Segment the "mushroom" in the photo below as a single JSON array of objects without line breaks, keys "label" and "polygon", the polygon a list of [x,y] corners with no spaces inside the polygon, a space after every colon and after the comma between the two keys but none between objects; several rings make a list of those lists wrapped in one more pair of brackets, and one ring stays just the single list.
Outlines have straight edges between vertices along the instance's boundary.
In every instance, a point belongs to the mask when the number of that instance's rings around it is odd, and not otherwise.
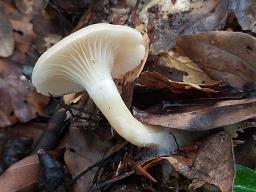
[{"label": "mushroom", "polygon": [[115,25],[101,23],[88,26],[66,37],[47,50],[44,54],[41,55],[34,67],[32,75],[32,82],[38,92],[44,95],[62,96],[62,95],[86,90],[91,98],[118,134],[134,145],[141,146],[154,146],[163,147],[168,144],[169,136],[168,132],[162,129],[145,125],[133,117],[133,116],[123,101],[112,78],[117,78],[136,68],[140,63],[145,53],[145,49],[142,36],[139,32],[134,29],[127,26]]}]

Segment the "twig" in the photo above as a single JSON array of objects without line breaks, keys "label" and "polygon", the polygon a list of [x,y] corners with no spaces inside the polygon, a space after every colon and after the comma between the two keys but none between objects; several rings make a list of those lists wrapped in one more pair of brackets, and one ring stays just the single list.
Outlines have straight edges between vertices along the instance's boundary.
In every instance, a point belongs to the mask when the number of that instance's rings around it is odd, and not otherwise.
[{"label": "twig", "polygon": [[108,185],[121,180],[126,178],[134,174],[136,172],[133,170],[128,172],[127,172],[122,175],[118,176],[115,177],[111,179],[104,182],[100,182],[99,184],[94,187],[93,186],[90,190],[89,188],[89,192],[94,192],[101,188],[102,188]]},{"label": "twig", "polygon": [[99,161],[94,164],[86,169],[86,170],[83,171],[72,179],[72,180],[74,183],[83,176],[89,171],[93,169],[95,167],[99,167],[103,165],[112,160],[114,156],[119,155],[117,154],[121,153],[121,155],[126,151],[127,145],[126,145],[118,151],[115,152],[107,157],[106,157]]}]

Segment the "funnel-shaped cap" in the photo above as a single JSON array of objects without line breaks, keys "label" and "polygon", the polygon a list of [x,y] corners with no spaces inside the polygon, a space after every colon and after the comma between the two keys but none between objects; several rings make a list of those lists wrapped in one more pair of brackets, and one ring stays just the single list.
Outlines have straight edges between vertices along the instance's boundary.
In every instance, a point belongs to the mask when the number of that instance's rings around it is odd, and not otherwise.
[{"label": "funnel-shaped cap", "polygon": [[61,96],[65,94],[82,91],[85,90],[81,84],[82,81],[86,83],[89,88],[96,78],[100,78],[105,75],[111,75],[114,79],[133,69],[139,65],[144,55],[145,51],[142,36],[139,32],[129,27],[102,23],[98,24],[91,25],[71,34],[47,50],[38,60],[34,68],[32,76],[32,81],[38,92],[39,92],[45,95]]}]

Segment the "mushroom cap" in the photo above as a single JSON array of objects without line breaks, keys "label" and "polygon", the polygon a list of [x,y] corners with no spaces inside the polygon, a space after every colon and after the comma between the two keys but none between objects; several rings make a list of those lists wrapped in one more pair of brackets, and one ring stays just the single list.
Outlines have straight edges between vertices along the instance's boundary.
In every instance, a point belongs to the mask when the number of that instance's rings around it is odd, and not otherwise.
[{"label": "mushroom cap", "polygon": [[[76,92],[84,91],[85,87],[89,86],[99,78],[111,75],[113,78],[117,78],[132,70],[138,66],[143,58],[145,53],[145,49],[142,36],[139,32],[134,29],[127,26],[100,23],[98,24],[90,25],[69,35],[54,45],[41,55],[34,67],[32,75],[32,82],[38,92],[44,95],[62,96],[63,95]],[[81,81],[85,82],[86,86],[81,84]]]}]

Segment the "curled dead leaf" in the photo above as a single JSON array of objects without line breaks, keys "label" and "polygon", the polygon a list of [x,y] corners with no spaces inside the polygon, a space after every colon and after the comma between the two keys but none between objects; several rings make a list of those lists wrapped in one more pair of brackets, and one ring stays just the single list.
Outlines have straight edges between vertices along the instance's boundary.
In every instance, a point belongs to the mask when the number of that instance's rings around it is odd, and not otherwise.
[{"label": "curled dead leaf", "polygon": [[231,86],[235,88],[242,89],[256,89],[256,63],[255,65],[256,56],[255,52],[256,48],[256,38],[253,37],[244,33],[237,32],[217,31],[215,32],[208,32],[192,35],[182,36],[177,39],[177,46],[182,49],[187,56],[191,59],[212,78],[216,80],[223,81],[227,83]]},{"label": "curled dead leaf", "polygon": [[[99,139],[92,131],[87,131],[80,129],[76,127],[71,124],[69,141],[66,147],[66,150],[64,158],[66,164],[68,168],[69,172],[72,176],[74,178],[98,161],[100,161],[104,154],[110,146],[110,142],[104,142]],[[73,192],[82,192],[89,188],[92,185],[94,176],[96,172],[96,169],[89,171],[86,175],[82,175],[76,182],[73,187]]]},{"label": "curled dead leaf", "polygon": [[198,152],[193,160],[192,165],[190,160],[181,156],[176,156],[172,155],[168,157],[162,157],[162,159],[168,160],[179,173],[192,180],[190,187],[194,189],[198,188],[202,186],[207,183],[212,184],[216,186],[223,192],[231,192],[235,173],[233,153],[233,148],[231,136],[224,132],[220,132],[211,136],[204,141],[201,145]]},{"label": "curled dead leaf", "polygon": [[134,110],[134,114],[136,118],[138,118],[142,122],[147,124],[168,127],[168,128],[181,129],[195,131],[209,130],[215,128],[223,126],[237,123],[244,120],[256,117],[256,98],[252,98],[250,99],[236,100],[232,100],[219,102],[211,106],[192,111],[180,113],[158,114],[152,114],[138,110]]},{"label": "curled dead leaf", "polygon": [[218,85],[218,83],[216,84],[212,84],[208,86],[206,85],[199,85],[190,83],[176,82],[169,79],[157,72],[144,71],[141,75],[137,80],[137,83],[140,85],[157,89],[167,89],[175,93],[186,93],[187,90],[195,90],[199,91],[212,93],[216,92],[214,89],[214,85],[217,89]]},{"label": "curled dead leaf", "polygon": [[182,74],[182,82],[189,84],[199,84],[197,85],[204,84],[210,84],[217,83],[217,81],[212,80],[203,70],[198,67],[196,63],[195,63],[187,57],[185,56],[180,55],[178,51],[176,50],[172,50],[174,51],[169,51],[169,53],[164,53],[159,56],[158,66],[164,66],[170,68],[172,71],[172,73],[175,73],[175,70],[179,70],[177,71]]}]

